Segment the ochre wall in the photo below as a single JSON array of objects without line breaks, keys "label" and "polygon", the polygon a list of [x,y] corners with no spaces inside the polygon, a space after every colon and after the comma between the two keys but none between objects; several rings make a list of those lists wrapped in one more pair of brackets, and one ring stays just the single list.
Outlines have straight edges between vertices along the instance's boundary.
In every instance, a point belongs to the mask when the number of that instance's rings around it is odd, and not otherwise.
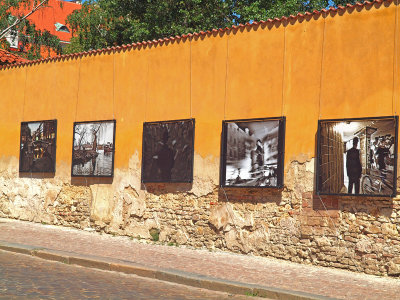
[{"label": "ochre wall", "polygon": [[396,114],[398,98],[398,69],[394,69],[394,59],[398,59],[398,52],[395,48],[395,27],[397,6],[392,3],[387,8],[383,5],[337,13],[333,16],[304,18],[292,23],[276,23],[268,26],[248,27],[204,37],[172,41],[166,45],[153,45],[135,49],[84,56],[53,62],[45,62],[31,66],[5,69],[0,72],[0,88],[2,92],[2,107],[0,123],[3,129],[0,138],[2,146],[1,155],[18,157],[18,145],[20,121],[57,119],[59,124],[57,150],[57,162],[71,162],[72,125],[74,121],[117,119],[117,145],[116,168],[124,168],[135,151],[141,152],[141,134],[143,121],[153,121],[195,117],[196,121],[196,152],[203,157],[210,155],[219,156],[221,121],[226,119],[287,116],[286,147],[287,166],[291,160],[303,154],[307,159],[315,156],[315,136],[318,118],[334,118],[384,116]]},{"label": "ochre wall", "polygon": [[[400,255],[400,200],[328,197],[319,199],[314,196],[314,164],[318,119],[366,117],[397,115],[399,107],[399,6],[389,1],[382,4],[364,5],[346,9],[234,29],[223,32],[215,31],[207,35],[174,39],[167,42],[61,58],[56,61],[45,61],[22,67],[3,68],[0,72],[1,107],[0,122],[0,216],[79,227],[92,226],[99,230],[151,239],[147,230],[154,228],[160,229],[160,241],[174,241],[191,246],[213,248],[278,257],[295,261],[342,268],[376,274],[400,275],[400,260],[389,260]],[[285,188],[281,191],[227,190],[227,196],[218,189],[221,120],[282,116],[286,116],[285,169]],[[140,185],[140,164],[143,122],[190,118],[196,118],[194,185],[152,185],[148,187]],[[70,179],[73,122],[110,119],[117,119],[116,135],[115,175],[113,180],[88,179],[83,181]],[[39,175],[23,177],[18,172],[20,121],[58,119],[57,170],[54,179]],[[391,256],[379,257],[384,248]],[[382,248],[374,247],[381,242]]]}]

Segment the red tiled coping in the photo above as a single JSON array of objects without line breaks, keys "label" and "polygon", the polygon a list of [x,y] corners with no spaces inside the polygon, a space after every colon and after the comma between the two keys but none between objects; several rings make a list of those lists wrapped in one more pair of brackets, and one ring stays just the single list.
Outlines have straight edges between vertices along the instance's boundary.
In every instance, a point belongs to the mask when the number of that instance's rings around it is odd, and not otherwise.
[{"label": "red tiled coping", "polygon": [[3,49],[0,49],[0,65],[4,65],[11,64],[13,65],[18,64],[25,64],[30,61],[26,59],[7,51]]},{"label": "red tiled coping", "polygon": [[364,8],[368,9],[375,5],[380,6],[383,4],[389,4],[397,0],[376,0],[372,1],[366,1],[362,3],[358,2],[353,5],[348,3],[346,6],[331,7],[328,9],[323,9],[319,11],[315,10],[312,12],[299,13],[296,15],[284,16],[280,18],[269,19],[264,21],[235,25],[229,27],[209,30],[192,33],[184,34],[180,36],[170,37],[156,40],[139,42],[126,45],[110,47],[101,49],[82,52],[64,55],[24,62],[19,62],[12,64],[0,66],[0,70],[21,66],[32,65],[47,62],[58,61],[66,59],[98,54],[105,53],[125,51],[131,49],[141,48],[165,44],[176,41],[189,39],[214,35],[219,33],[222,34],[229,33],[232,29],[233,31],[248,28],[257,28],[260,26],[270,26],[290,23],[292,24],[298,20],[308,19],[314,16],[317,17],[321,16],[325,17],[329,14],[334,17],[337,13],[342,14],[346,12],[352,12],[355,8],[358,12]]}]

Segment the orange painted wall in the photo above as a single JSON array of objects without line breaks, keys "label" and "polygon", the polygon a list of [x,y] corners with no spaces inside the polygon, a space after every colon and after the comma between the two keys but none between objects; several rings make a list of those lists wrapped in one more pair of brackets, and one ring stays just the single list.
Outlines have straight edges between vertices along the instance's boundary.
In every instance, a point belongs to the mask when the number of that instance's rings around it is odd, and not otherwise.
[{"label": "orange painted wall", "polygon": [[286,116],[286,168],[293,159],[300,160],[315,157],[315,141],[318,118],[339,118],[385,116],[399,113],[399,84],[398,51],[399,25],[396,19],[399,7],[391,3],[351,10],[333,15],[305,18],[287,24],[277,23],[271,26],[247,27],[225,33],[217,33],[207,36],[176,40],[163,45],[154,45],[126,50],[87,55],[50,62],[44,62],[25,67],[17,67],[0,70],[1,109],[0,114],[0,156],[18,156],[20,122],[56,118],[58,123],[57,162],[70,164],[71,156],[73,122],[117,118],[115,168],[127,168],[130,157],[137,151],[141,156],[142,122],[147,121],[166,120],[195,117],[196,121],[195,151],[203,157],[219,157],[221,121],[225,119]]}]

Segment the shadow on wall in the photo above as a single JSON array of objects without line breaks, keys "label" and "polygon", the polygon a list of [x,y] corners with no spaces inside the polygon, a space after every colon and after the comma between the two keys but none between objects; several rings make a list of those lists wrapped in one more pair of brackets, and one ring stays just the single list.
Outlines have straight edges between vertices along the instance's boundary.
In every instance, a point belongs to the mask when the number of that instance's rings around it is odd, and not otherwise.
[{"label": "shadow on wall", "polygon": [[[318,195],[315,193],[308,199],[303,198],[303,202],[308,200],[308,202],[314,211],[337,210],[343,212],[350,212],[356,214],[365,213],[368,215],[376,216],[377,217],[381,215],[384,216],[390,216],[394,210],[394,206],[393,199],[388,197],[364,197],[360,198],[355,196],[342,196]],[[302,205],[303,207],[307,205],[307,203]]]},{"label": "shadow on wall", "polygon": [[96,184],[112,184],[113,182],[113,177],[72,177],[71,180],[71,185],[80,186],[88,186]]},{"label": "shadow on wall", "polygon": [[278,205],[281,203],[282,197],[282,193],[283,189],[256,188],[240,188],[226,187],[224,188],[220,187],[218,193],[218,201],[223,202],[249,203],[274,203]]},{"label": "shadow on wall", "polygon": [[23,172],[19,172],[19,178],[23,178],[40,179],[51,179],[55,177],[55,173],[40,172],[40,173]]},{"label": "shadow on wall", "polygon": [[147,191],[147,192],[158,196],[169,193],[182,193],[191,191],[193,183],[142,183],[141,185],[141,189]]}]

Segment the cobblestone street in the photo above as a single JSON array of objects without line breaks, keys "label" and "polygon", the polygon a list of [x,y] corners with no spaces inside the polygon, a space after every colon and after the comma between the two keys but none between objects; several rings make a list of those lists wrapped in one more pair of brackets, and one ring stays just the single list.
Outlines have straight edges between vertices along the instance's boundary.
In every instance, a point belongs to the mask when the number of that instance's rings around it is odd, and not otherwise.
[{"label": "cobblestone street", "polygon": [[[256,284],[294,291],[298,291],[340,299],[399,299],[400,285],[398,279],[379,277],[326,268],[290,263],[278,260],[220,252],[216,252],[142,243],[128,238],[101,234],[73,229],[5,219],[0,219],[0,241],[29,245],[33,245],[38,248],[43,248],[66,251],[88,255],[95,255],[106,258],[121,259],[150,267],[163,268],[171,268],[178,271],[196,273],[209,278],[216,278],[235,281],[250,284]],[[95,283],[100,281],[94,279],[94,283],[101,289],[113,281],[106,276],[118,273],[105,273],[101,272],[104,284]],[[82,275],[80,280],[74,279],[77,289],[82,282],[88,282],[89,278]],[[30,275],[33,270],[20,270],[20,276]],[[96,270],[91,269],[87,274],[98,274]],[[50,280],[45,273],[39,276]],[[127,278],[117,274],[115,278]],[[190,297],[195,297],[196,293],[190,293]],[[15,263],[9,259],[6,264]],[[60,265],[66,268],[75,268],[65,265]],[[214,293],[206,294],[213,298]],[[5,264],[1,264],[1,268],[5,268]],[[2,270],[0,276],[5,277]],[[182,293],[186,298],[189,294]],[[131,291],[125,293],[130,295]],[[31,259],[27,257],[22,259]]]},{"label": "cobblestone street", "polygon": [[91,299],[95,298],[102,299],[246,299],[246,296],[231,295],[175,284],[129,275],[113,272],[109,272],[62,264],[63,263],[52,262],[20,254],[16,254],[0,251],[0,299]]}]

